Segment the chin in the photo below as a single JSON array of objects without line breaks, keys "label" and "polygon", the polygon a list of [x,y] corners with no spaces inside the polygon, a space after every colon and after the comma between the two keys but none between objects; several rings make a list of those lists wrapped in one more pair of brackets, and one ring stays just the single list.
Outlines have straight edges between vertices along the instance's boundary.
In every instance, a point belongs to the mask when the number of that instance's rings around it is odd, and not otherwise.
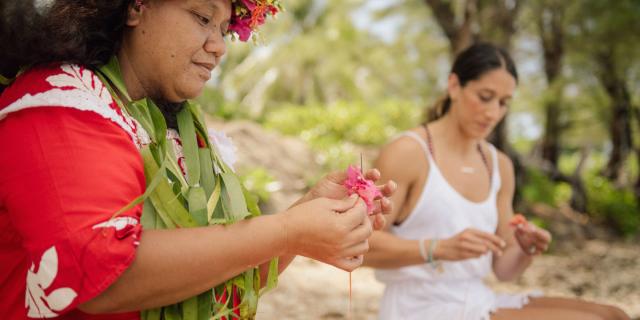
[{"label": "chin", "polygon": [[203,91],[205,83],[201,82],[202,83],[195,83],[179,88],[179,89],[175,91],[182,101],[183,100],[193,99],[201,95]]}]

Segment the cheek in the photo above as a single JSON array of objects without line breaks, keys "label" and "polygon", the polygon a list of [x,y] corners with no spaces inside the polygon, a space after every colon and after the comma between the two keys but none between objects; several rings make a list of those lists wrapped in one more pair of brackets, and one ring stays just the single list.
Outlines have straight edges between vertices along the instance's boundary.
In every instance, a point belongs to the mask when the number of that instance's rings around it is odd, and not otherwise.
[{"label": "cheek", "polygon": [[484,103],[482,102],[478,96],[470,93],[468,93],[463,96],[464,98],[463,105],[465,110],[465,114],[469,117],[471,117],[478,114],[482,111],[484,107]]}]

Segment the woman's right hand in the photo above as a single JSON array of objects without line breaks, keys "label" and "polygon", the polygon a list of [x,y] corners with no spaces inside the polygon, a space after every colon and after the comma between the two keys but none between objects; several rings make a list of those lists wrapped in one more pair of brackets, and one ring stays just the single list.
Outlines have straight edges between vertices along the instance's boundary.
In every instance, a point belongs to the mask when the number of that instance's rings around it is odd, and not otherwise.
[{"label": "woman's right hand", "polygon": [[326,263],[347,271],[352,271],[361,265],[363,261],[362,255],[369,250],[368,239],[373,231],[371,223],[368,218],[366,205],[357,195],[339,200],[324,198],[318,198],[293,207],[282,213],[286,235],[286,250],[288,254],[301,255]]},{"label": "woman's right hand", "polygon": [[498,256],[502,255],[503,251],[506,246],[506,242],[496,235],[491,233],[484,232],[476,229],[468,228],[457,234],[451,238],[441,240],[438,242],[434,252],[434,256],[437,260],[456,261],[470,259],[479,257],[490,252]]}]

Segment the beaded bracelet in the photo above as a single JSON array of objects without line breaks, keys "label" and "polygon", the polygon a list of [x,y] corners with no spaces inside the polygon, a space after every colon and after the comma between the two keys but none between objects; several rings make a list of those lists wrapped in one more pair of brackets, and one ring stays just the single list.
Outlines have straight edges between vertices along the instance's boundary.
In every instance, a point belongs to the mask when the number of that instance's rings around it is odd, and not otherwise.
[{"label": "beaded bracelet", "polygon": [[436,262],[433,255],[435,250],[435,248],[439,240],[437,239],[433,239],[430,243],[428,253],[428,258],[427,262],[435,268],[436,266]]},{"label": "beaded bracelet", "polygon": [[419,241],[419,246],[420,254],[424,261],[426,263],[430,264],[434,268],[438,267],[438,264],[434,257],[435,248],[439,240],[438,239],[434,239],[430,240],[428,251],[425,247],[425,241],[428,239],[422,239],[420,240]]},{"label": "beaded bracelet", "polygon": [[428,262],[428,256],[427,252],[425,248],[425,241],[428,239],[420,239],[419,242],[419,248],[420,254],[424,262]]}]

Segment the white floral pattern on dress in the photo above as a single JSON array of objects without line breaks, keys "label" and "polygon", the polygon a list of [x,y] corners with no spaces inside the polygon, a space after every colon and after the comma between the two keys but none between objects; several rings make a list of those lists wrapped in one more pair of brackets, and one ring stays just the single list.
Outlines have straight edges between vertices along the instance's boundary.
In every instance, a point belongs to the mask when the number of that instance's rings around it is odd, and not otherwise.
[{"label": "white floral pattern on dress", "polygon": [[113,122],[123,129],[131,138],[138,148],[150,142],[150,138],[144,129],[138,124],[136,120],[111,107],[113,100],[109,91],[95,74],[91,70],[70,64],[61,65],[61,73],[47,77],[47,82],[55,88],[33,95],[27,94],[0,111],[0,121],[10,113],[29,108],[42,107],[66,107],[86,111],[92,111]]},{"label": "white floral pattern on dress", "polygon": [[104,222],[97,224],[92,227],[92,229],[105,228],[113,227],[114,228],[118,231],[125,229],[128,225],[130,225],[134,226],[138,224],[138,220],[134,218],[130,217],[119,217],[114,219],[110,219]]},{"label": "white floral pattern on dress", "polygon": [[72,288],[59,288],[53,291],[48,295],[45,294],[44,290],[48,289],[56,278],[58,271],[58,256],[55,246],[53,246],[45,251],[41,258],[37,273],[33,263],[28,271],[26,280],[27,284],[25,299],[25,306],[28,310],[28,318],[52,318],[58,316],[57,312],[61,311],[68,307],[77,296],[77,294]]}]

